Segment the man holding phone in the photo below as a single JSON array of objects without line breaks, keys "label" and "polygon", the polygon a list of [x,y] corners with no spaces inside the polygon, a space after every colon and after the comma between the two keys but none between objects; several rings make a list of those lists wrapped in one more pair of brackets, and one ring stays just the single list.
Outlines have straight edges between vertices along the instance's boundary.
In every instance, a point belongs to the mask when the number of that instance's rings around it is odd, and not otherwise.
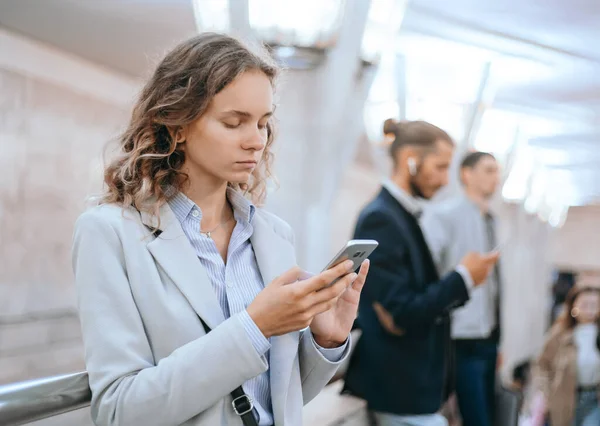
[{"label": "man holding phone", "polygon": [[363,332],[351,359],[346,378],[345,390],[365,399],[380,426],[403,425],[442,426],[448,423],[438,412],[453,386],[453,365],[450,335],[450,312],[467,301],[472,290],[485,281],[497,259],[497,254],[467,253],[454,270],[440,278],[419,223],[421,208],[418,198],[429,199],[448,182],[448,170],[454,150],[454,143],[447,133],[433,125],[422,121],[397,123],[393,130],[394,136],[390,151],[394,166],[392,178],[385,182],[381,191],[362,211],[356,226],[355,238],[378,240],[379,246],[370,257],[371,266],[359,308],[358,323]]},{"label": "man holding phone", "polygon": [[[463,426],[493,426],[495,399],[495,383],[501,324],[500,317],[500,291],[501,287],[499,267],[497,263],[485,283],[472,291],[470,299],[465,306],[452,313],[452,336],[456,350],[456,393]],[[501,250],[497,240],[495,219],[490,211],[490,201],[497,189],[499,182],[499,168],[496,160],[490,153],[472,152],[465,156],[460,167],[460,179],[465,192],[455,198],[425,210],[421,223],[427,241],[441,273],[446,273],[454,268],[467,251],[487,252]]]}]

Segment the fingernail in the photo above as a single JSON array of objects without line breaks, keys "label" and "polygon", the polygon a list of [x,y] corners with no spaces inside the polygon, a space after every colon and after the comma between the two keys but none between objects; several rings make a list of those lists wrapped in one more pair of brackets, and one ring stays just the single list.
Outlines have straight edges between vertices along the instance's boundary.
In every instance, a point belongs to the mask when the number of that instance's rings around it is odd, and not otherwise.
[{"label": "fingernail", "polygon": [[353,261],[349,260],[348,259],[345,263],[345,267],[348,269],[352,269],[354,264]]}]

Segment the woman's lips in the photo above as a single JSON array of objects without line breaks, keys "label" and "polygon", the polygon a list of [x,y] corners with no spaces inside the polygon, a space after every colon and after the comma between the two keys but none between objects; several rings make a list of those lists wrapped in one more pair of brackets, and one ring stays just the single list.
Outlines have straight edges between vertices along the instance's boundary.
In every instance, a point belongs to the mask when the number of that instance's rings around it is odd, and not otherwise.
[{"label": "woman's lips", "polygon": [[254,168],[257,164],[257,162],[255,161],[241,161],[243,162],[239,162],[235,163],[245,168]]}]

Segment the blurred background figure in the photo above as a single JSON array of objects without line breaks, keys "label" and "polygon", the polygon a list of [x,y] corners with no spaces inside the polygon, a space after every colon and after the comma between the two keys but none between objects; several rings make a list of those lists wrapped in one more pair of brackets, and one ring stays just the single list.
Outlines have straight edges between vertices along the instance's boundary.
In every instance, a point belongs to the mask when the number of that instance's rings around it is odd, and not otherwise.
[{"label": "blurred background figure", "polygon": [[[426,121],[446,131],[455,144],[447,185],[425,204],[445,203],[461,194],[460,160],[472,150],[491,153],[499,166],[499,188],[488,204],[495,215],[498,242],[505,242],[500,261],[502,284],[502,380],[506,385],[516,364],[539,357],[552,316],[564,302],[565,291],[553,292],[557,271],[566,272],[597,286],[600,281],[600,205],[600,50],[600,3],[596,0],[561,1],[505,0],[501,6],[494,0],[443,0],[113,0],[0,0],[0,319],[0,385],[84,370],[84,355],[70,257],[74,221],[86,208],[86,199],[101,192],[103,164],[115,157],[115,141],[131,117],[134,100],[159,59],[180,42],[202,32],[220,32],[240,37],[251,44],[265,44],[275,60],[285,68],[275,97],[278,132],[273,178],[267,184],[265,208],[287,221],[295,231],[299,266],[316,273],[353,234],[357,216],[380,191],[382,179],[390,177],[393,164],[388,154],[393,137],[382,129],[384,122]],[[338,395],[343,383],[338,380],[305,408],[307,424],[325,425],[365,421],[364,401]],[[89,408],[40,421],[42,426],[90,426]]]},{"label": "blurred background figure", "polygon": [[[390,153],[393,163],[393,171],[390,179],[385,180],[377,197],[366,206],[358,218],[354,238],[378,240],[379,246],[371,256],[373,265],[360,303],[358,320],[362,334],[350,363],[346,379],[346,389],[351,393],[365,399],[370,410],[374,411],[378,424],[386,426],[432,426],[447,425],[446,420],[438,412],[454,386],[455,359],[450,340],[450,310],[464,304],[484,281],[497,260],[497,256],[466,252],[455,263],[452,269],[439,276],[419,223],[422,212],[420,200],[429,200],[448,183],[448,172],[454,149],[454,141],[441,129],[421,120],[395,123]],[[390,130],[390,121],[384,123],[384,132]]]},{"label": "blurred background figure", "polygon": [[513,369],[511,385],[512,388],[525,394],[526,387],[530,385],[530,373],[531,365],[530,361],[524,361],[520,363]]},{"label": "blurred background figure", "polygon": [[600,351],[598,345],[598,321],[600,317],[600,290],[589,287],[574,287],[568,294],[565,304],[565,309],[549,333],[533,374],[534,388],[537,392],[534,405],[534,426],[544,425],[546,414],[552,426],[592,426],[600,424]]},{"label": "blurred background figure", "polygon": [[554,324],[555,322],[563,312],[565,302],[570,291],[575,286],[575,278],[572,273],[564,272],[559,272],[555,281],[552,287],[552,297],[553,295],[551,314],[550,324]]},{"label": "blurred background figure", "polygon": [[[496,386],[496,370],[501,331],[500,291],[502,286],[499,266],[495,264],[485,283],[473,290],[466,304],[452,313],[452,337],[456,352],[456,390],[463,426],[485,426],[493,424]],[[498,240],[494,214],[490,211],[490,202],[497,189],[499,181],[499,167],[493,155],[478,151],[467,154],[460,163],[460,176],[464,192],[450,200],[425,210],[421,224],[430,249],[442,275],[454,269],[468,252],[488,253],[497,250]]]}]

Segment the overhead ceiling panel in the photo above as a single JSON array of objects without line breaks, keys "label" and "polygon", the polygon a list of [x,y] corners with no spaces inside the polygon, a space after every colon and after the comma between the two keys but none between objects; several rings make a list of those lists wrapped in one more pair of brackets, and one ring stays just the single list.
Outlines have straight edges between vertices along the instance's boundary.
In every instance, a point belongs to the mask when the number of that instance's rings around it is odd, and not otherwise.
[{"label": "overhead ceiling panel", "polygon": [[145,76],[153,63],[157,61],[166,51],[179,41],[196,33],[191,0],[112,0],[108,1],[90,0],[0,0],[0,25],[38,40],[55,46],[101,65],[106,66],[133,76]]}]

